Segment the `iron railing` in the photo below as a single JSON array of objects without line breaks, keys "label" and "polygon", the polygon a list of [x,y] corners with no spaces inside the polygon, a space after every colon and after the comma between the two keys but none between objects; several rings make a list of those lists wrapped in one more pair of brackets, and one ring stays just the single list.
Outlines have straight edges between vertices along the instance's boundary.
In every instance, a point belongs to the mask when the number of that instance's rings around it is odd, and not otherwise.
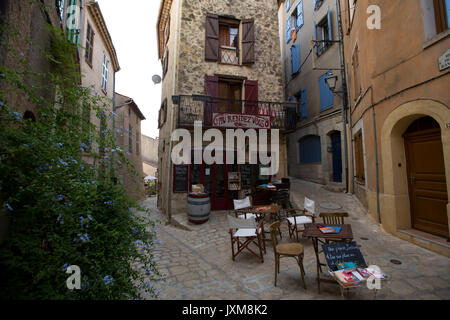
[{"label": "iron railing", "polygon": [[270,116],[271,124],[271,129],[290,130],[295,130],[298,118],[297,111],[297,103],[283,102],[273,102],[242,100],[236,100],[219,98],[203,95],[180,95],[172,97],[173,103],[177,106],[178,112],[177,121],[178,127],[189,127],[193,126],[195,121],[201,121],[204,127],[212,127],[212,118],[214,113],[229,113],[247,115],[253,115]]}]

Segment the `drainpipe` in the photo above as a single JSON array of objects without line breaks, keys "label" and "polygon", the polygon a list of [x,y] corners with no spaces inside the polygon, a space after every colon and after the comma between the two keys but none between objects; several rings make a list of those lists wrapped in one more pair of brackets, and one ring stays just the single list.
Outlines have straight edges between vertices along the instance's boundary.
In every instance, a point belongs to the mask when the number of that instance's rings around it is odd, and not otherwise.
[{"label": "drainpipe", "polygon": [[346,126],[347,122],[346,115],[346,110],[348,107],[347,90],[345,69],[345,65],[343,61],[344,52],[343,35],[341,20],[341,16],[340,3],[336,0],[335,3],[337,12],[336,17],[336,21],[338,28],[338,33],[339,55],[339,63],[341,68],[342,90],[342,115],[343,125],[345,157],[345,164],[346,186],[346,193],[350,192],[349,191],[349,182],[348,157],[347,127]]},{"label": "drainpipe", "polygon": [[[174,125],[174,115],[175,109],[174,104],[172,99],[170,100],[172,104],[171,113],[171,120],[169,136],[169,167],[167,181],[168,188],[167,191],[168,203],[167,208],[168,218],[168,222],[170,225],[172,216],[171,211],[171,201],[172,179],[172,153],[173,143],[171,137],[173,131]],[[176,86],[177,64],[177,58],[178,44],[179,34],[178,30],[179,24],[179,16],[181,15],[180,2],[178,2],[179,8],[176,12],[176,23],[175,30],[176,34],[175,43],[175,47],[173,52],[174,60],[173,85],[172,96],[175,96],[176,92]]]},{"label": "drainpipe", "polygon": [[367,89],[369,90],[370,88],[371,92],[371,104],[373,119],[374,142],[375,151],[376,167],[376,181],[377,203],[377,211],[378,221],[380,225],[381,223],[380,202],[380,198],[379,177],[379,165],[378,154],[377,137],[376,124],[375,107],[373,99],[373,87],[372,85]]}]

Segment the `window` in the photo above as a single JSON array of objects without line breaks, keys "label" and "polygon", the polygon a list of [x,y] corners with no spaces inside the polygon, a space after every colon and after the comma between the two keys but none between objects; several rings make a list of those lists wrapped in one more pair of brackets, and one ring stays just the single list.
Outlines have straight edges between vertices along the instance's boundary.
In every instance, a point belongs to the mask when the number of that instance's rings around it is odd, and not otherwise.
[{"label": "window", "polygon": [[322,6],[323,2],[323,0],[314,0],[314,10],[317,11]]},{"label": "window", "polygon": [[297,105],[297,114],[301,115],[300,116],[300,119],[304,119],[307,118],[307,90],[308,89],[304,88],[295,96],[296,99],[298,104]]},{"label": "window", "polygon": [[242,80],[231,80],[219,80],[219,98],[224,99],[228,99],[219,101],[219,105],[218,108],[219,112],[223,112],[240,113],[242,112],[241,102],[242,98]]},{"label": "window", "polygon": [[357,181],[363,183],[365,182],[364,163],[363,143],[362,136],[362,130],[360,130],[355,134],[354,138],[355,152],[355,177]]},{"label": "window", "polygon": [[140,132],[138,131],[136,131],[136,155],[139,155],[140,153]]},{"label": "window", "polygon": [[77,0],[69,0],[67,10],[68,8],[66,15],[67,19],[66,21],[67,39],[71,42],[75,44],[79,44],[80,42],[80,33],[79,25],[76,24],[80,21],[79,16],[76,15],[81,13],[77,12]]},{"label": "window", "polygon": [[332,35],[330,10],[328,9],[327,16],[322,19],[316,26],[315,24],[314,33],[314,38],[318,41],[323,41],[315,43],[315,51],[317,56],[322,55],[332,44],[332,39],[333,41]]},{"label": "window", "polygon": [[86,44],[85,59],[88,64],[88,65],[92,67],[93,52],[94,38],[94,32],[90,24],[88,22],[87,25]]},{"label": "window", "polygon": [[348,8],[347,6],[348,29],[352,28],[351,27],[354,15],[355,9],[356,4],[357,0],[348,0],[348,4],[347,2]]},{"label": "window", "polygon": [[296,45],[292,45],[291,50],[291,74],[293,75],[297,74],[300,70],[300,63],[301,65],[300,58],[300,45],[298,44],[294,44]]},{"label": "window", "polygon": [[130,123],[129,126],[129,152],[132,153],[133,151],[132,146],[133,148],[133,136],[132,131],[133,129]]},{"label": "window", "polygon": [[107,90],[108,72],[109,72],[108,67],[109,69],[109,60],[106,54],[107,53],[104,53],[102,71],[102,81],[101,85],[102,89],[106,94]]},{"label": "window", "polygon": [[438,34],[450,28],[450,0],[433,0],[434,2],[434,8],[436,24],[436,31]]},{"label": "window", "polygon": [[353,78],[354,96],[354,100],[357,100],[362,92],[360,75],[359,60],[359,53],[358,46],[356,46],[352,57],[352,64]]},{"label": "window", "polygon": [[65,4],[65,0],[57,0],[56,3],[59,16],[61,24],[62,23],[64,23],[64,16]]},{"label": "window", "polygon": [[[218,62],[237,65],[242,64],[253,64],[255,61],[254,49],[255,39],[255,34],[254,19],[248,19],[240,21],[233,19],[219,17],[218,15],[208,13],[206,17],[205,36],[205,61]],[[242,36],[239,35],[239,30],[242,30]],[[240,56],[242,57],[242,61],[240,61]],[[241,49],[242,54],[239,53]],[[241,43],[239,40],[241,38]]]},{"label": "window", "polygon": [[311,163],[321,163],[321,145],[320,140],[321,142],[320,136],[314,135],[310,135],[303,138],[298,142],[299,148],[299,157],[300,163],[308,164]]},{"label": "window", "polygon": [[219,28],[219,37],[221,62],[231,64],[239,64],[239,24],[220,23]]},{"label": "window", "polygon": [[290,7],[290,0],[286,0],[285,4],[286,6],[286,11],[289,11]]},{"label": "window", "polygon": [[159,124],[158,128],[161,128],[164,124],[166,122],[167,112],[167,99],[165,99],[163,103],[159,112],[159,117],[158,124]]},{"label": "window", "polygon": [[334,96],[332,91],[331,91],[326,83],[325,79],[328,75],[328,73],[326,73],[320,77],[319,80],[320,101],[320,111],[324,111],[333,107],[334,105]]}]

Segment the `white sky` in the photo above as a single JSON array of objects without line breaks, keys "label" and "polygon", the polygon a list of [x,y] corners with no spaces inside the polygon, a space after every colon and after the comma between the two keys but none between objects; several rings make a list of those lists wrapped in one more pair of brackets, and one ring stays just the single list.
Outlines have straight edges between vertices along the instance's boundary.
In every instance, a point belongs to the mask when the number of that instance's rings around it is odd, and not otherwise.
[{"label": "white sky", "polygon": [[156,74],[161,75],[161,63],[158,59],[157,47],[156,26],[160,0],[97,0],[99,4],[115,47],[121,69],[116,75],[116,92],[133,98],[136,103],[146,118],[141,124],[141,133],[154,138],[158,136],[158,114],[161,102],[161,84],[154,85],[151,77]]}]

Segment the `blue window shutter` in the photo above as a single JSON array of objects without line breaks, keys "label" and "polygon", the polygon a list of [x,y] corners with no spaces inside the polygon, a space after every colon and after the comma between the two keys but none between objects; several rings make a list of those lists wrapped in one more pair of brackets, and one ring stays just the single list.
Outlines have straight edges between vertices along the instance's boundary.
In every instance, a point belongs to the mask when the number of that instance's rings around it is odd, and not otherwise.
[{"label": "blue window shutter", "polygon": [[301,118],[307,118],[307,90],[305,87],[301,92]]},{"label": "blue window shutter", "polygon": [[330,7],[328,7],[327,15],[328,25],[328,32],[329,40],[333,40],[332,33],[332,28],[330,12]]},{"label": "blue window shutter", "polygon": [[[315,21],[314,22],[314,38],[312,39],[317,40],[317,25]],[[318,53],[318,47],[317,43],[314,43],[314,49],[317,56]]]},{"label": "blue window shutter", "polygon": [[297,30],[301,28],[303,25],[304,24],[303,19],[303,1],[301,0],[297,6],[297,23],[296,21],[297,26]]},{"label": "blue window shutter", "polygon": [[286,22],[286,43],[289,43],[291,39],[290,21],[290,18],[288,18]]},{"label": "blue window shutter", "polygon": [[291,73],[294,74],[299,72],[300,66],[300,52],[299,48],[300,48],[298,44],[296,44],[291,47]]},{"label": "blue window shutter", "polygon": [[290,0],[286,0],[286,11],[289,11],[290,7]]},{"label": "blue window shutter", "polygon": [[333,93],[328,87],[326,83],[325,79],[328,75],[328,73],[325,74],[319,78],[320,101],[320,111],[326,110],[333,107],[334,102],[334,98]]}]

